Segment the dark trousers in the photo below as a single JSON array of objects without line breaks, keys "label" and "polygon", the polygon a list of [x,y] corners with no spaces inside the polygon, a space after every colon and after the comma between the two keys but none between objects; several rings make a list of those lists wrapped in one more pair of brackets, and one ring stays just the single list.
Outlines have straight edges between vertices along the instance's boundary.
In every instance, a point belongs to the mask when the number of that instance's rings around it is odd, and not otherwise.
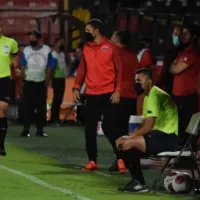
[{"label": "dark trousers", "polygon": [[[118,126],[119,137],[124,136],[122,135],[127,135],[129,132],[129,119],[131,115],[136,115],[136,106],[137,100],[132,98],[123,98],[123,96],[120,100],[119,107],[119,111],[117,113],[117,117],[118,117],[117,121],[116,126]],[[120,159],[121,157],[121,156],[117,149],[116,150],[116,145],[114,144],[113,148],[116,155],[116,159]]]},{"label": "dark trousers", "polygon": [[23,92],[23,123],[24,129],[28,130],[30,127],[31,122],[33,118],[34,111],[36,111],[36,125],[38,130],[42,130],[44,125],[46,122],[46,107],[47,89],[45,83],[46,82],[40,82],[24,81]]},{"label": "dark trousers", "polygon": [[117,131],[116,118],[119,105],[115,104],[112,104],[110,99],[111,95],[112,94],[105,94],[101,95],[87,95],[86,98],[85,119],[85,132],[86,150],[88,155],[88,159],[91,160],[96,161],[97,159],[97,142],[96,138],[97,134],[97,126],[98,120],[100,119],[101,113],[103,116],[102,128],[103,130],[105,135],[113,146],[115,145],[115,140],[119,137],[120,137],[118,129]]},{"label": "dark trousers", "polygon": [[[179,133],[180,143],[183,144],[186,142],[189,136],[185,131],[188,125],[193,114],[197,112],[198,99],[198,95],[199,94],[195,93],[187,96],[175,96],[173,97],[178,109],[179,123]],[[195,138],[194,136],[193,143],[193,147],[196,148],[197,140],[196,136]]]},{"label": "dark trousers", "polygon": [[53,79],[53,85],[52,83],[53,89],[53,94],[54,94],[52,106],[51,111],[51,121],[53,122],[61,120],[59,119],[60,107],[62,103],[65,90],[65,78],[60,78],[58,79]]}]

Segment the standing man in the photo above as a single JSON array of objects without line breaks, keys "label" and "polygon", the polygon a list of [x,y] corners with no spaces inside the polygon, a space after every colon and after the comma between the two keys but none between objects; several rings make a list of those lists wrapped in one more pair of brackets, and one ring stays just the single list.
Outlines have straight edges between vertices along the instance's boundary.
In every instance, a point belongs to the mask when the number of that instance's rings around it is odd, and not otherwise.
[{"label": "standing man", "polygon": [[[183,48],[173,63],[171,67],[171,72],[174,76],[173,91],[174,99],[178,108],[179,120],[179,136],[181,140],[181,146],[188,139],[188,135],[185,131],[188,124],[193,114],[197,112],[198,98],[197,89],[198,73],[200,69],[200,56],[197,45],[199,33],[199,29],[196,25],[192,24],[187,24],[183,26],[183,33],[181,38],[183,46]],[[196,143],[192,146],[196,147]],[[197,141],[194,142],[197,143]]]},{"label": "standing man", "polygon": [[175,26],[172,33],[172,47],[168,49],[165,55],[165,71],[164,82],[165,90],[168,94],[172,95],[173,83],[173,78],[174,78],[170,71],[171,66],[174,61],[178,55],[178,54],[181,50],[182,45],[181,44],[181,39],[180,37],[182,33],[182,28],[179,26]]},{"label": "standing man", "polygon": [[[128,133],[129,129],[128,130],[129,119],[131,115],[136,115],[136,111],[137,95],[135,90],[133,86],[134,82],[134,78],[136,71],[139,67],[139,65],[136,54],[128,47],[128,44],[130,39],[130,35],[128,32],[116,31],[115,31],[111,39],[119,48],[121,55],[123,65],[123,69],[121,87],[121,97],[119,105],[119,109],[120,111],[118,112],[119,116],[119,122],[118,122],[121,134],[122,133]],[[121,158],[119,153],[115,145],[114,147],[117,157],[117,159],[113,166],[110,169],[110,171],[114,171],[118,169],[120,171],[118,172],[123,172],[125,168],[124,162]]]},{"label": "standing man", "polygon": [[10,75],[11,77],[11,71],[10,66],[13,57],[17,57],[19,49],[16,41],[10,38],[4,36],[4,25],[2,21],[0,21],[0,156],[5,156],[6,154],[4,143],[6,137],[7,127],[7,114],[8,104],[12,94],[11,95],[12,85],[11,80]]},{"label": "standing man", "polygon": [[[33,113],[35,110],[36,114],[36,123],[37,129],[36,136],[43,137],[47,137],[43,130],[43,127],[46,121],[46,99],[47,89],[46,84],[50,84],[48,83],[51,82],[53,72],[53,67],[51,67],[55,65],[51,56],[51,51],[49,47],[45,45],[40,45],[39,40],[41,37],[40,33],[36,31],[28,32],[30,45],[25,48],[21,56],[20,61],[22,67],[21,74],[24,79],[23,94],[23,126],[24,128],[21,134],[22,137],[30,137],[29,130]],[[47,79],[46,77],[46,72],[48,70]]]},{"label": "standing man", "polygon": [[86,38],[87,42],[83,49],[83,54],[81,58],[80,64],[78,68],[75,80],[75,84],[73,89],[74,93],[74,98],[77,103],[80,99],[80,87],[85,80],[86,87],[85,130],[86,149],[88,156],[89,161],[83,170],[87,170],[92,171],[98,169],[97,160],[97,142],[96,138],[97,132],[97,123],[100,118],[101,114],[103,115],[103,122],[102,126],[104,133],[107,137],[113,146],[115,145],[115,140],[118,136],[117,137],[116,115],[118,111],[118,104],[120,100],[121,81],[122,75],[122,63],[120,53],[116,45],[111,41],[107,39],[104,35],[104,23],[97,19],[91,19],[87,24],[85,29],[86,33]]},{"label": "standing man", "polygon": [[54,49],[52,52],[52,58],[54,59],[54,63],[56,64],[54,69],[55,69],[53,77],[54,77],[52,82],[53,92],[53,101],[51,111],[51,117],[50,124],[57,126],[60,126],[60,120],[59,116],[60,112],[60,107],[63,99],[65,88],[65,80],[67,68],[66,61],[65,52],[64,54],[65,49],[64,42],[62,38],[56,38],[54,42]]}]

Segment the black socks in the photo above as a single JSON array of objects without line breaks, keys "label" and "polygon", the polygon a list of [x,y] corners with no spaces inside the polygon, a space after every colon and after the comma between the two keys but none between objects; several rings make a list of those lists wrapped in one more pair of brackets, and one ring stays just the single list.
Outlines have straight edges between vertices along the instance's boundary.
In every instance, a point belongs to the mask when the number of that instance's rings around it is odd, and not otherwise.
[{"label": "black socks", "polygon": [[3,150],[5,150],[5,148],[4,144],[6,136],[7,130],[7,118],[0,118],[0,151]]}]

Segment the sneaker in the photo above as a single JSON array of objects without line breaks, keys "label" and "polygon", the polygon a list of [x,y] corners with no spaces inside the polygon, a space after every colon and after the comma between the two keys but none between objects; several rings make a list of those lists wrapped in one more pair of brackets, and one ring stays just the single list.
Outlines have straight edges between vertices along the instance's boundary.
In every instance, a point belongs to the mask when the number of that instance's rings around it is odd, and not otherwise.
[{"label": "sneaker", "polygon": [[48,137],[48,136],[43,130],[42,132],[38,132],[36,133],[36,137]]},{"label": "sneaker", "polygon": [[118,168],[118,170],[120,174],[123,173],[127,173],[128,171],[128,170],[125,165],[124,161],[121,159],[120,158],[117,162]]},{"label": "sneaker", "polygon": [[23,130],[23,132],[19,135],[22,137],[30,137],[30,135],[28,131]]},{"label": "sneaker", "polygon": [[84,168],[81,169],[84,171],[94,171],[98,170],[98,165],[93,161],[89,161]]},{"label": "sneaker", "polygon": [[139,182],[135,180],[130,181],[127,185],[126,185],[122,187],[120,187],[119,186],[118,191],[124,192],[137,193],[144,193],[149,191],[148,187],[144,185],[143,185]]},{"label": "sneaker", "polygon": [[6,154],[5,150],[0,150],[0,156],[6,156]]}]

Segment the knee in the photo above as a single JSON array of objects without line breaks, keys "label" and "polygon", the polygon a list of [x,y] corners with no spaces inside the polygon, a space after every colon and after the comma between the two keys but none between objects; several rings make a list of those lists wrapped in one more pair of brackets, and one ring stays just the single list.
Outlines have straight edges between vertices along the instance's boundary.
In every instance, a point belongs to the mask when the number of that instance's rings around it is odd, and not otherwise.
[{"label": "knee", "polygon": [[1,102],[0,105],[0,118],[6,117],[7,116],[8,104],[4,102]]}]

